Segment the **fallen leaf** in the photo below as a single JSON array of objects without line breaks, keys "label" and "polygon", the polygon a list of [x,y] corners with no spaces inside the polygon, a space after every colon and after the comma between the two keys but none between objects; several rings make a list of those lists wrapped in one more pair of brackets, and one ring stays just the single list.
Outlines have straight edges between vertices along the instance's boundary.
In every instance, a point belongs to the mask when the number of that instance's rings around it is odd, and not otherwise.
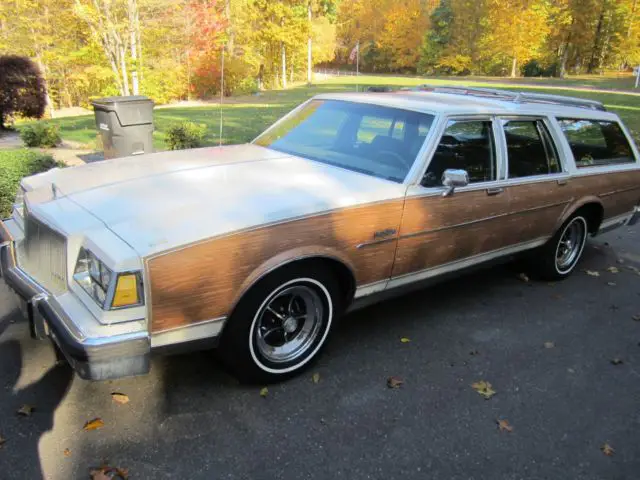
[{"label": "fallen leaf", "polygon": [[64,456],[67,457],[71,456],[71,450],[67,448],[67,449],[64,450],[63,453]]},{"label": "fallen leaf", "polygon": [[406,337],[403,337],[400,339],[401,343],[410,343],[411,341],[410,339]]},{"label": "fallen leaf", "polygon": [[520,273],[518,276],[519,279],[524,282],[529,282],[529,278],[526,273]]},{"label": "fallen leaf", "polygon": [[103,427],[104,425],[103,419],[97,418],[93,419],[93,420],[86,422],[83,428],[86,431],[90,431],[98,429]]},{"label": "fallen leaf", "polygon": [[544,344],[545,348],[550,349],[555,347],[555,346],[554,342],[545,342]]},{"label": "fallen leaf", "polygon": [[106,472],[102,469],[98,470],[91,470],[90,473],[90,478],[93,480],[110,480],[113,478],[110,476],[108,476]]},{"label": "fallen leaf", "polygon": [[2,446],[6,443],[6,439],[4,438],[0,435],[0,449],[2,449]]},{"label": "fallen leaf", "polygon": [[316,373],[313,374],[312,379],[312,380],[314,384],[318,384],[320,380],[320,374],[316,372]]},{"label": "fallen leaf", "polygon": [[624,363],[622,359],[618,358],[615,358],[611,360],[611,364],[614,365],[620,365]]},{"label": "fallen leaf", "polygon": [[612,455],[616,452],[615,451],[612,446],[611,446],[607,443],[606,443],[601,447],[601,451],[607,456],[614,456]]},{"label": "fallen leaf", "polygon": [[117,392],[113,392],[111,395],[114,402],[124,405],[130,402],[128,395],[121,393]]},{"label": "fallen leaf", "polygon": [[508,432],[512,432],[514,428],[510,425],[508,421],[503,419],[504,420],[496,420],[497,423],[499,428],[499,431],[503,432],[504,431]]},{"label": "fallen leaf", "polygon": [[261,389],[259,394],[260,394],[261,397],[266,398],[269,392],[267,387],[265,387]]},{"label": "fallen leaf", "polygon": [[635,315],[631,318],[635,321],[640,321],[640,314],[636,315]]},{"label": "fallen leaf", "polygon": [[104,466],[99,468],[90,470],[90,476],[92,480],[115,480],[113,479],[127,480],[129,477],[128,473],[128,469],[123,469],[115,467]]},{"label": "fallen leaf", "polygon": [[610,267],[606,269],[610,272],[610,273],[615,274],[619,273],[619,269],[617,267],[613,266]]},{"label": "fallen leaf", "polygon": [[487,400],[494,396],[497,392],[492,389],[492,385],[488,382],[482,380],[471,385],[473,389]]},{"label": "fallen leaf", "polygon": [[31,405],[25,404],[20,407],[20,408],[16,413],[21,416],[25,416],[26,417],[31,416],[31,415],[35,409],[35,407]]},{"label": "fallen leaf", "polygon": [[403,380],[397,377],[389,377],[387,380],[387,384],[388,388],[395,389],[397,389],[404,384]]},{"label": "fallen leaf", "polygon": [[590,270],[586,270],[587,275],[595,277],[599,277],[600,276],[599,272]]},{"label": "fallen leaf", "polygon": [[614,282],[607,282],[607,285],[613,287],[615,287],[617,284]]}]

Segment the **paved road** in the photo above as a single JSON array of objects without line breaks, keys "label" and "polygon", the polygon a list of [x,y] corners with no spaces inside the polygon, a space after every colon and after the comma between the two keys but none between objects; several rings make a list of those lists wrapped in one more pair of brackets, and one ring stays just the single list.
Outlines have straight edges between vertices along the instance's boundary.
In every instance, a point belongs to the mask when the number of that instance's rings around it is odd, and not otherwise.
[{"label": "paved road", "polygon": [[[7,439],[0,452],[0,477],[4,479],[86,479],[90,468],[104,462],[129,469],[132,479],[407,479],[637,479],[640,475],[640,323],[631,318],[640,313],[640,276],[627,267],[640,267],[640,227],[612,233],[591,242],[580,268],[601,272],[598,278],[581,271],[565,282],[553,284],[520,281],[517,268],[508,265],[472,275],[353,314],[342,322],[320,362],[308,374],[284,384],[270,387],[267,398],[260,398],[259,388],[240,386],[223,372],[210,353],[154,359],[152,374],[144,377],[92,384],[73,377],[66,367],[53,368],[53,356],[46,343],[31,341],[5,289],[0,290],[0,420],[0,435]],[[487,401],[469,386],[479,380],[489,381],[498,394]],[[386,388],[386,378],[399,375],[407,382],[398,391]],[[82,425],[96,417],[104,419],[104,428],[85,432]],[[115,391],[129,394],[128,405],[113,404],[110,394]],[[15,412],[25,403],[36,406],[31,417],[19,418]],[[496,419],[507,419],[514,431],[499,432]],[[612,457],[605,456],[599,448],[607,442],[616,450]],[[313,371],[321,374],[318,385],[311,381]],[[620,274],[606,272],[609,266],[618,266]],[[615,357],[624,361],[619,366],[610,363]],[[401,336],[411,338],[411,343],[400,343]]]}]

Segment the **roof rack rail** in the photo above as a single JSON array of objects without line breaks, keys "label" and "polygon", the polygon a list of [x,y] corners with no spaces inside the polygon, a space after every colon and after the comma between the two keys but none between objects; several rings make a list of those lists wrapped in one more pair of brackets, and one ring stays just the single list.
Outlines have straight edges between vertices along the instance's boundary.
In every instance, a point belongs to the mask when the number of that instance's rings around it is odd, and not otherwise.
[{"label": "roof rack rail", "polygon": [[430,91],[436,93],[443,93],[474,96],[512,101],[518,103],[541,103],[570,106],[581,108],[587,108],[602,111],[606,111],[604,104],[598,101],[558,95],[533,93],[488,88],[457,86],[444,85],[444,86],[424,84],[415,88],[414,91]]}]

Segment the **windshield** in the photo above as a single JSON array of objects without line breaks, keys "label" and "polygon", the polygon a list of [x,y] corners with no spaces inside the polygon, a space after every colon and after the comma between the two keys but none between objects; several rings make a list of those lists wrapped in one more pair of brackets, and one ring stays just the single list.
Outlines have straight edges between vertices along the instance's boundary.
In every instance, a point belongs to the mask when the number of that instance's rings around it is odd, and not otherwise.
[{"label": "windshield", "polygon": [[313,100],[303,108],[257,138],[254,143],[261,146],[396,182],[403,182],[414,162],[432,124],[434,116],[411,111],[374,105],[332,100]]}]

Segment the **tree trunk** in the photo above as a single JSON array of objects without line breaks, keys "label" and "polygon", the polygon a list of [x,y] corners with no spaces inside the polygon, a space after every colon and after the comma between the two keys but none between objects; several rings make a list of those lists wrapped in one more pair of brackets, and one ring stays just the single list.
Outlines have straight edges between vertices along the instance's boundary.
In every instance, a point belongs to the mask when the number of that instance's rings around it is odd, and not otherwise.
[{"label": "tree trunk", "polygon": [[518,65],[517,58],[514,54],[512,61],[511,78],[516,78],[517,74],[517,67]]},{"label": "tree trunk", "polygon": [[595,34],[595,36],[591,54],[591,58],[588,65],[587,69],[587,73],[591,74],[596,68],[598,64],[600,56],[599,53],[599,48],[602,32],[604,20],[605,11],[606,7],[606,3],[604,3],[599,18]]},{"label": "tree trunk", "polygon": [[137,57],[137,68],[140,86],[143,82],[142,55],[142,48],[140,27],[139,14],[139,10],[136,5],[135,24],[136,39]]},{"label": "tree trunk", "polygon": [[282,86],[285,90],[287,87],[287,81],[286,60],[286,50],[284,42],[281,42],[281,53],[282,75]]},{"label": "tree trunk", "polygon": [[307,83],[310,85],[312,82],[312,15],[311,0],[308,0],[308,24],[309,32],[308,36],[307,57]]},{"label": "tree trunk", "polygon": [[629,17],[629,24],[627,32],[627,38],[631,38],[633,26],[634,24],[635,15],[637,8],[638,0],[634,0],[630,16]]},{"label": "tree trunk", "polygon": [[561,78],[565,78],[566,74],[566,67],[568,59],[569,46],[568,42],[564,44],[559,67],[558,76]]},{"label": "tree trunk", "polygon": [[132,60],[131,66],[131,70],[132,91],[133,95],[139,95],[138,62],[138,41],[136,29],[137,5],[137,0],[128,0],[127,8],[128,18],[128,22],[129,44],[131,60]]},{"label": "tree trunk", "polygon": [[120,46],[119,52],[120,60],[120,66],[123,83],[124,96],[129,96],[130,94],[129,82],[128,73],[126,62],[126,50],[124,46]]},{"label": "tree trunk", "polygon": [[232,22],[231,4],[231,0],[225,0],[225,16],[227,20],[228,24],[228,40],[227,42],[229,54],[233,57],[234,56],[235,36],[234,30]]}]

